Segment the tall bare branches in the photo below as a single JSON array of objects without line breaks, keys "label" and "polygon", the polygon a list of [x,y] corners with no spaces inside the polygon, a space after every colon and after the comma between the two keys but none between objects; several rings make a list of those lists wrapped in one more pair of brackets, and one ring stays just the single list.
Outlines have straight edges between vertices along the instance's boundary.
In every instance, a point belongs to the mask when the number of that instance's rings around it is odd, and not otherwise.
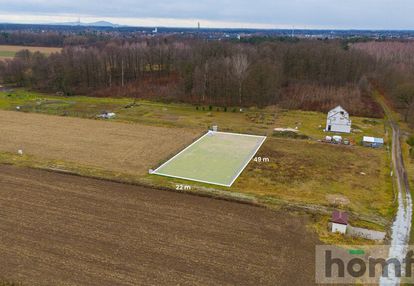
[{"label": "tall bare branches", "polygon": [[249,67],[249,63],[247,55],[239,53],[240,54],[237,54],[231,58],[232,62],[233,69],[234,75],[236,78],[238,82],[238,86],[239,104],[242,105],[243,85],[243,83],[247,75],[247,71]]},{"label": "tall bare branches", "polygon": [[[15,59],[3,63],[0,67],[0,77],[3,81],[51,92],[62,91],[67,94],[89,94],[103,96],[122,96],[136,98],[151,98],[175,100],[205,105],[232,106],[265,106],[271,104],[281,104],[298,108],[323,110],[341,99],[349,110],[366,110],[366,101],[369,97],[366,86],[369,82],[360,80],[364,76],[368,76],[375,66],[371,57],[353,49],[346,51],[337,42],[303,41],[296,43],[275,42],[242,44],[223,41],[187,41],[169,38],[165,40],[156,38],[141,40],[135,39],[120,41],[115,39],[97,43],[64,48],[61,52],[43,58],[28,52],[19,53]],[[358,96],[358,90],[364,91]]]}]

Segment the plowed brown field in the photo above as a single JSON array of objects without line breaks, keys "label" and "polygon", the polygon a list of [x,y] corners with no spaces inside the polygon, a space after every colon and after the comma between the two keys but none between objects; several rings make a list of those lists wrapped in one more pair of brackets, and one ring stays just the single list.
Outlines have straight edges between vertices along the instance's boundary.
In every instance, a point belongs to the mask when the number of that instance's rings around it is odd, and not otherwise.
[{"label": "plowed brown field", "polygon": [[24,285],[312,285],[314,269],[314,246],[319,242],[314,234],[308,232],[305,226],[306,219],[251,206],[193,196],[66,175],[31,169],[0,165],[0,278],[20,282]]}]

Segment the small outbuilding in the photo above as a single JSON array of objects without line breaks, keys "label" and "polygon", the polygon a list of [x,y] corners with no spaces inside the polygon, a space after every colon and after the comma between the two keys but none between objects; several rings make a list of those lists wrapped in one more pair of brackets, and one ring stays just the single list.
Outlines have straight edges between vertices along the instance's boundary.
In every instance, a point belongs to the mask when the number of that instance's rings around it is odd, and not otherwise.
[{"label": "small outbuilding", "polygon": [[345,109],[340,106],[338,106],[330,111],[329,112],[327,118],[326,130],[327,132],[331,132],[350,133],[351,131],[352,122],[351,120],[349,114]]},{"label": "small outbuilding", "polygon": [[338,135],[331,137],[333,138],[333,142],[336,144],[338,144],[342,143],[342,136],[336,136]]},{"label": "small outbuilding", "polygon": [[332,213],[332,217],[331,221],[332,225],[332,229],[331,229],[333,233],[338,233],[345,234],[347,230],[348,222],[348,214],[344,212],[341,212],[336,210]]},{"label": "small outbuilding", "polygon": [[116,114],[112,112],[105,112],[107,111],[103,112],[97,116],[98,118],[107,119],[111,119],[116,117]]},{"label": "small outbuilding", "polygon": [[384,139],[382,138],[378,138],[366,136],[365,137],[364,135],[362,143],[364,147],[380,148],[384,146]]}]

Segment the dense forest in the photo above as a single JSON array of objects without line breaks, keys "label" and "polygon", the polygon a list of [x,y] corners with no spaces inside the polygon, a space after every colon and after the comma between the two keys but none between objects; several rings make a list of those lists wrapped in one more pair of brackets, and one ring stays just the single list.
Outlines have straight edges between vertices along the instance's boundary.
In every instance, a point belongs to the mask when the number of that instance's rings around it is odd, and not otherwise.
[{"label": "dense forest", "polygon": [[14,59],[0,62],[0,81],[49,92],[61,92],[66,95],[81,94],[101,96],[143,98],[156,100],[189,102],[193,104],[227,106],[257,106],[278,105],[285,108],[326,111],[340,103],[354,115],[382,116],[381,110],[371,97],[371,85],[376,84],[385,90],[398,107],[403,109],[407,120],[411,120],[414,107],[414,87],[412,83],[414,67],[413,44],[397,42],[366,42],[350,44],[337,40],[266,41],[254,42],[213,41],[156,37],[128,40],[115,38],[88,42],[73,42],[65,44],[63,51],[48,56],[23,50],[16,55]]},{"label": "dense forest", "polygon": [[414,42],[410,41],[390,41],[386,42],[380,42],[358,43],[353,45],[353,49],[362,51],[372,56],[375,60],[375,84],[389,97],[390,101],[394,103],[395,107],[401,110],[405,120],[414,125]]}]

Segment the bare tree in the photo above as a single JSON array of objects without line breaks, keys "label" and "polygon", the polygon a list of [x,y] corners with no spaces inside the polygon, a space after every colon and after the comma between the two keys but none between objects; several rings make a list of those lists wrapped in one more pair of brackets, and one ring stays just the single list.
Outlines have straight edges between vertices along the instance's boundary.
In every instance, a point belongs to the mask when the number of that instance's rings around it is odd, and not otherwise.
[{"label": "bare tree", "polygon": [[209,65],[208,61],[207,60],[205,64],[204,63],[203,78],[203,90],[202,101],[204,104],[206,97],[208,81]]},{"label": "bare tree", "polygon": [[239,53],[232,57],[232,62],[234,75],[236,78],[238,82],[238,84],[239,104],[242,105],[242,101],[243,83],[247,75],[247,71],[250,65],[248,60],[247,55]]},{"label": "bare tree", "polygon": [[414,108],[414,85],[410,83],[409,83],[402,85],[397,88],[397,94],[399,102],[403,105],[405,110],[404,114],[404,118],[405,122],[407,122],[410,114]]},{"label": "bare tree", "polygon": [[46,91],[62,90],[68,93],[75,93],[108,96],[115,94],[137,99],[141,97],[169,98],[187,102],[207,105],[246,106],[250,105],[265,106],[269,104],[280,104],[285,107],[324,111],[334,104],[347,104],[347,108],[354,113],[364,114],[377,112],[376,105],[371,104],[369,85],[366,77],[381,78],[388,76],[383,82],[392,89],[388,92],[396,104],[398,99],[401,107],[406,108],[406,116],[410,120],[414,120],[414,101],[411,96],[413,87],[401,89],[396,93],[396,86],[413,81],[409,75],[414,68],[407,68],[403,70],[406,77],[399,76],[403,73],[390,68],[385,69],[381,64],[374,65],[374,60],[361,51],[354,49],[346,51],[336,42],[302,41],[294,44],[274,41],[267,43],[256,43],[253,39],[251,44],[213,41],[191,41],[176,39],[139,39],[123,40],[115,38],[78,46],[67,46],[61,52],[45,57],[28,52],[24,52],[12,60],[0,62],[0,77],[4,83],[10,83]]}]

